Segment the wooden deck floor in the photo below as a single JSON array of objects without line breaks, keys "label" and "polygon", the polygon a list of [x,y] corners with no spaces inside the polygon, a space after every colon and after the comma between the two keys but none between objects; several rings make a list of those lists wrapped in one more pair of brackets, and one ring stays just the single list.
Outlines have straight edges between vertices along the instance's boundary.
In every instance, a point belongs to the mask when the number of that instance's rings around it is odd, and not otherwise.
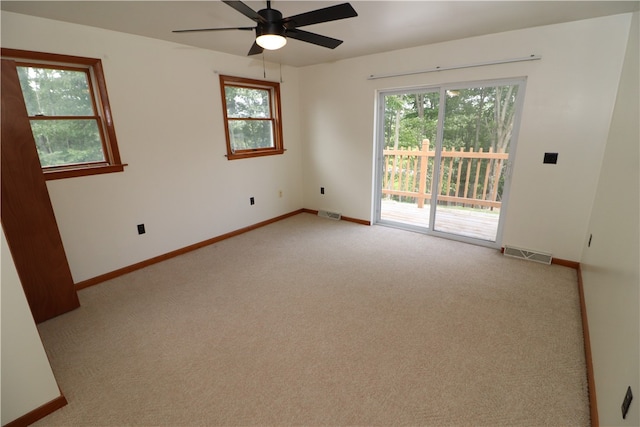
[{"label": "wooden deck floor", "polygon": [[[443,206],[437,206],[434,230],[474,238],[490,241],[496,241],[499,216],[499,210],[489,211],[483,211],[458,207],[454,208]],[[404,203],[383,199],[381,209],[381,220],[425,228],[429,227],[430,206],[426,205],[422,208],[418,208],[416,204]]]}]

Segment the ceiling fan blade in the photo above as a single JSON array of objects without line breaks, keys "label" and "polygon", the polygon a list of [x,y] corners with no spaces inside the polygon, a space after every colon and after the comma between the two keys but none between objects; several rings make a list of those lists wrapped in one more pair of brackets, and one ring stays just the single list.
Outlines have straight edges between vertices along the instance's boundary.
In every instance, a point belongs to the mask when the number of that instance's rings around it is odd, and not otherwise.
[{"label": "ceiling fan blade", "polygon": [[263,52],[263,48],[260,46],[254,41],[254,42],[249,52],[248,51],[248,56],[259,54]]},{"label": "ceiling fan blade", "polygon": [[231,1],[223,0],[223,4],[224,3],[233,8],[237,11],[246,16],[254,21],[262,23],[266,23],[266,20],[255,11],[241,1]]},{"label": "ceiling fan blade", "polygon": [[359,16],[357,13],[349,3],[345,3],[304,13],[289,17],[283,19],[283,24],[286,29],[290,29],[305,26],[353,17]]},{"label": "ceiling fan blade", "polygon": [[314,33],[309,32],[297,29],[287,29],[284,36],[310,43],[328,48],[333,49],[343,43],[343,41]]},{"label": "ceiling fan blade", "polygon": [[176,33],[199,32],[217,31],[236,30],[251,31],[255,29],[255,27],[232,27],[228,28],[212,28],[196,29],[174,30],[171,32]]}]

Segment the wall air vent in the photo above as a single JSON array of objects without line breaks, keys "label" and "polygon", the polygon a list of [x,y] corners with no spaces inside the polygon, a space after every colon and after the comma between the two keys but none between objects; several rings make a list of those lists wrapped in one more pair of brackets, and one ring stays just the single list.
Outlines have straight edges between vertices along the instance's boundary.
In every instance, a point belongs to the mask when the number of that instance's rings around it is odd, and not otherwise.
[{"label": "wall air vent", "polygon": [[510,246],[505,246],[504,251],[504,256],[514,257],[546,264],[551,264],[552,259],[552,255],[550,254],[523,249]]},{"label": "wall air vent", "polygon": [[341,215],[340,213],[323,210],[319,210],[318,212],[318,216],[335,220],[339,220],[341,219]]}]

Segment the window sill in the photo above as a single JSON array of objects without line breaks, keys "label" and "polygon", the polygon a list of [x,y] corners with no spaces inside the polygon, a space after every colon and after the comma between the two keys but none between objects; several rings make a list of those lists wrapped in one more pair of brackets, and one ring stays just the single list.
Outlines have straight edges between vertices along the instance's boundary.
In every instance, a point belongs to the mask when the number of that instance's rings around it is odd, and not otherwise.
[{"label": "window sill", "polygon": [[277,150],[273,150],[263,151],[258,150],[256,151],[245,151],[233,154],[227,154],[226,156],[228,160],[233,160],[245,158],[264,156],[277,155],[285,154],[283,153],[287,150],[281,149]]},{"label": "window sill", "polygon": [[53,180],[77,177],[110,173],[123,172],[124,168],[128,164],[116,164],[114,165],[95,165],[67,168],[63,168],[52,170],[42,170],[46,181]]}]

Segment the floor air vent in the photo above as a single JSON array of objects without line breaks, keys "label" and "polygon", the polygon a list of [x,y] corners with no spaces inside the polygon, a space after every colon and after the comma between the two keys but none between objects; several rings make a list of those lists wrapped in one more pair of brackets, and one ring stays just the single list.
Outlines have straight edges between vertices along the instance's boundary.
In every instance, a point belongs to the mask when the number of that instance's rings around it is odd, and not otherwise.
[{"label": "floor air vent", "polygon": [[341,214],[336,212],[332,212],[324,210],[319,210],[318,212],[318,216],[321,217],[337,220],[341,220]]},{"label": "floor air vent", "polygon": [[507,256],[533,261],[546,264],[551,264],[552,258],[551,254],[541,253],[513,247],[509,246],[505,246],[504,255]]}]

